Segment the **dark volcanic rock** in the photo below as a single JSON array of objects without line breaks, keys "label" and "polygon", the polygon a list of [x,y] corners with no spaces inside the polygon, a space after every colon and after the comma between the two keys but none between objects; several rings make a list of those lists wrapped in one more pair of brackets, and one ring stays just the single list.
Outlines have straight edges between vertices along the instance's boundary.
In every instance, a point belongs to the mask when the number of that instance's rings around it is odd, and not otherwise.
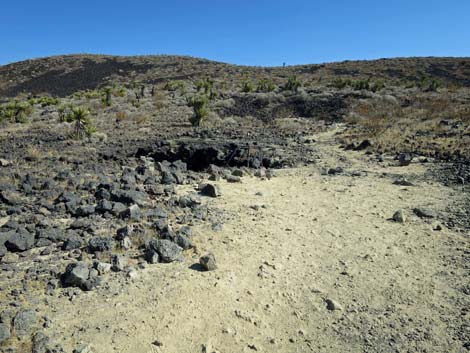
[{"label": "dark volcanic rock", "polygon": [[201,187],[200,191],[202,195],[212,197],[217,197],[221,196],[220,187],[219,189],[218,185],[212,184],[206,184]]},{"label": "dark volcanic rock", "polygon": [[134,221],[138,221],[141,220],[142,216],[142,213],[138,205],[132,205],[122,212],[120,215],[123,218],[127,218]]},{"label": "dark volcanic rock", "polygon": [[111,251],[114,247],[114,243],[113,239],[106,237],[94,237],[89,240],[88,247],[89,252],[94,253],[94,252],[98,252]]},{"label": "dark volcanic rock", "polygon": [[155,250],[159,256],[161,261],[167,263],[175,261],[180,259],[183,249],[179,246],[171,241],[167,239],[158,239],[160,240],[153,239],[148,243],[147,247],[147,251],[151,250]]},{"label": "dark volcanic rock", "polygon": [[23,229],[23,230],[20,229],[13,234],[5,243],[5,247],[10,251],[15,252],[21,252],[30,249],[34,246],[35,236],[29,232]]},{"label": "dark volcanic rock", "polygon": [[414,208],[413,211],[418,217],[423,218],[432,218],[436,217],[436,213],[432,210],[427,208]]},{"label": "dark volcanic rock", "polygon": [[91,276],[92,272],[87,264],[83,262],[79,262],[77,263],[72,263],[68,265],[65,272],[62,276],[62,282],[65,286],[69,286],[78,287],[84,290],[91,290],[97,286],[101,283],[101,278],[95,276]]},{"label": "dark volcanic rock", "polygon": [[411,162],[413,158],[413,156],[409,153],[400,153],[397,158],[400,166],[408,166]]}]

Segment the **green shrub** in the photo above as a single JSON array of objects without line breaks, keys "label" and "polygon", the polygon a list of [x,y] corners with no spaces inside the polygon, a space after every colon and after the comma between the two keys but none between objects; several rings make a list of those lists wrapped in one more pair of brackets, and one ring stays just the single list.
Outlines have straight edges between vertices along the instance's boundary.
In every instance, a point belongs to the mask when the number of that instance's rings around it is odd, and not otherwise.
[{"label": "green shrub", "polygon": [[214,99],[217,95],[214,85],[214,81],[207,77],[207,78],[200,80],[196,82],[196,88],[198,92],[202,91],[209,99]]},{"label": "green shrub", "polygon": [[204,121],[207,117],[209,113],[209,98],[205,95],[201,95],[203,96],[194,97],[189,100],[188,105],[193,108],[193,115],[190,119],[191,124],[194,126],[201,126]]},{"label": "green shrub", "polygon": [[105,103],[105,106],[111,106],[112,104],[112,89],[111,87],[107,87],[103,89],[104,98],[103,96],[102,101],[104,105]]},{"label": "green shrub", "polygon": [[272,80],[266,79],[260,79],[258,82],[257,88],[257,92],[271,92],[275,90],[275,85]]},{"label": "green shrub", "polygon": [[247,93],[253,92],[255,89],[254,85],[251,80],[247,79],[246,79],[242,81],[242,88],[241,86],[242,92]]},{"label": "green shrub", "polygon": [[27,101],[23,102],[20,102],[16,100],[13,100],[9,102],[0,106],[0,121],[4,120],[8,120],[12,122],[23,123],[27,122],[27,118],[31,115],[34,110],[33,106]]},{"label": "green shrub", "polygon": [[353,80],[351,85],[354,90],[369,90],[370,88],[370,84],[369,79],[362,79],[360,80],[355,80],[354,82]]},{"label": "green shrub", "polygon": [[290,76],[288,79],[287,83],[284,86],[284,90],[291,91],[297,91],[301,86],[302,88],[302,82],[299,80],[298,80],[296,76]]}]

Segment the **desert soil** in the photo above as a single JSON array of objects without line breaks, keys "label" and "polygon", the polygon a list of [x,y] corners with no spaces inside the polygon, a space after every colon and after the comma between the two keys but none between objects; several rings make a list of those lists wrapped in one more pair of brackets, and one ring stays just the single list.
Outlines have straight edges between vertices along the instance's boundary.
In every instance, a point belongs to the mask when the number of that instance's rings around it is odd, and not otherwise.
[{"label": "desert soil", "polygon": [[[334,144],[332,132],[314,137],[317,145],[317,163],[308,167],[281,170],[270,180],[244,176],[241,184],[219,181],[223,194],[220,198],[203,200],[227,214],[227,220],[219,230],[213,230],[210,223],[194,228],[196,249],[185,254],[185,262],[147,266],[134,280],[112,275],[105,290],[81,292],[71,299],[67,296],[46,298],[43,308],[53,322],[45,332],[58,341],[69,352],[82,342],[88,344],[93,352],[166,352],[385,352],[462,352],[468,337],[468,271],[464,267],[464,256],[468,254],[468,234],[446,228],[435,230],[437,221],[418,218],[412,211],[414,207],[427,207],[439,212],[464,198],[465,194],[425,178],[428,164],[416,162],[404,168],[387,163],[378,163],[365,153],[341,150]],[[216,271],[202,272],[197,265],[200,256],[208,252],[215,254],[218,267]],[[322,170],[344,164],[345,172],[335,176],[325,175]],[[390,219],[397,209],[402,209],[407,217],[403,225]],[[414,180],[414,186],[394,185],[393,181],[402,176]],[[190,186],[181,186],[178,193],[193,191]],[[328,300],[334,300],[335,310],[328,306]]]}]

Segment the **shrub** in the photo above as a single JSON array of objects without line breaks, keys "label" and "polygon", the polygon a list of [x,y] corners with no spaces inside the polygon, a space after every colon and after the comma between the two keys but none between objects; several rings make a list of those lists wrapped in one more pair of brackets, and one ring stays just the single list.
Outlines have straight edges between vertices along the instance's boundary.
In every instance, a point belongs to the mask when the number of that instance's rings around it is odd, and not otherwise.
[{"label": "shrub", "polygon": [[16,100],[13,100],[1,106],[0,107],[0,121],[5,120],[9,120],[13,122],[19,123],[23,123],[27,122],[28,115],[31,115],[34,110],[33,106],[27,101],[25,102],[20,102]]},{"label": "shrub", "polygon": [[251,81],[251,80],[246,79],[242,81],[242,92],[247,93],[253,92],[256,89]]},{"label": "shrub", "polygon": [[370,88],[370,84],[369,79],[364,79],[360,80],[352,81],[352,88],[355,90],[369,90]]},{"label": "shrub", "polygon": [[205,78],[196,82],[196,88],[198,92],[203,91],[204,95],[206,95],[209,99],[213,99],[217,96],[216,91],[214,85],[214,81],[209,78]]},{"label": "shrub", "polygon": [[190,119],[191,124],[194,126],[201,126],[204,121],[207,117],[209,113],[209,107],[208,109],[209,101],[209,100],[207,96],[203,95],[203,96],[194,97],[189,100],[188,105],[192,107],[193,109],[193,115]]},{"label": "shrub", "polygon": [[261,79],[258,81],[257,92],[271,92],[275,90],[275,86],[272,80],[266,79]]},{"label": "shrub", "polygon": [[284,90],[291,91],[296,91],[302,86],[302,82],[299,80],[298,80],[296,76],[290,76],[288,79],[288,80],[284,87]]},{"label": "shrub", "polygon": [[104,96],[102,100],[103,104],[104,104],[107,106],[111,106],[112,104],[112,91],[111,87],[107,87],[103,89]]}]

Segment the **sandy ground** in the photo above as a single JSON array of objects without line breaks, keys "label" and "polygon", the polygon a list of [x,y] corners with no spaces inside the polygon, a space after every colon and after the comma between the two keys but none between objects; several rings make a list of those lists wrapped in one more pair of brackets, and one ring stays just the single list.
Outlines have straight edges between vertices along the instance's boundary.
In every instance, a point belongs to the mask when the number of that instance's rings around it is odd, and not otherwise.
[{"label": "sandy ground", "polygon": [[[440,211],[464,194],[431,181],[421,181],[410,187],[393,185],[393,178],[382,174],[423,175],[427,164],[414,163],[407,167],[381,166],[364,153],[342,151],[331,143],[331,135],[316,136],[318,147],[318,165],[280,171],[269,181],[247,176],[240,185],[220,182],[223,197],[203,200],[213,207],[224,210],[229,217],[222,230],[214,231],[209,224],[196,227],[194,241],[198,250],[187,252],[184,263],[151,265],[140,272],[138,279],[130,280],[118,274],[110,275],[109,289],[82,293],[72,300],[65,296],[48,298],[43,308],[53,322],[46,332],[70,352],[80,341],[89,344],[93,352],[162,352],[167,353],[224,352],[464,352],[463,344],[468,340],[468,296],[461,289],[468,284],[468,271],[463,268],[462,255],[468,247],[468,236],[443,228],[439,231],[433,230],[434,224],[412,215],[413,207],[424,206]],[[201,272],[195,265],[201,255],[209,251],[215,254],[218,266],[217,271]],[[322,168],[345,164],[346,174],[331,176],[321,174]],[[405,224],[390,221],[396,209],[403,209],[407,217]],[[328,310],[327,299],[335,300],[340,308]],[[184,194],[190,188],[184,187],[179,191]]]}]

